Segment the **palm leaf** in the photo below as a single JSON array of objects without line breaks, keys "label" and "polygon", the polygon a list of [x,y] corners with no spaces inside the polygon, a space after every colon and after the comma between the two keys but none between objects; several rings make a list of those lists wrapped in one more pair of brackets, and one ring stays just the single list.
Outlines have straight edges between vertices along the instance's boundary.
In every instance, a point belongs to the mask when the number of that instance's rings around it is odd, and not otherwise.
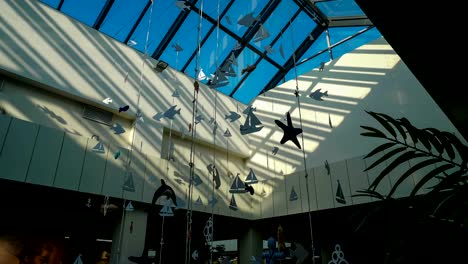
[{"label": "palm leaf", "polygon": [[419,189],[430,180],[440,173],[444,172],[445,171],[454,167],[454,165],[450,164],[445,164],[438,167],[428,173],[422,178],[420,180],[415,186],[410,194],[411,197],[415,196]]},{"label": "palm leaf", "polygon": [[392,161],[389,165],[384,168],[381,172],[374,180],[370,187],[371,188],[375,189],[382,179],[394,169],[399,165],[410,160],[411,159],[426,156],[428,155],[421,153],[417,153],[414,151],[407,151]]},{"label": "palm leaf", "polygon": [[438,129],[431,128],[427,128],[422,130],[427,136],[427,137],[429,140],[429,141],[439,154],[440,155],[442,155],[444,152],[444,147],[439,139],[440,131],[436,130]]},{"label": "palm leaf", "polygon": [[449,189],[453,189],[457,186],[456,185],[460,184],[463,180],[462,176],[464,175],[464,171],[463,169],[459,169],[450,174],[445,177],[441,177],[441,181],[436,185],[432,188],[431,192],[437,192]]},{"label": "palm leaf", "polygon": [[456,149],[458,153],[463,161],[463,164],[466,164],[468,155],[467,151],[467,147],[461,143],[461,142],[455,135],[448,132],[441,132],[449,141]]},{"label": "palm leaf", "polygon": [[400,134],[403,138],[406,143],[407,136],[405,131],[400,122],[393,118],[388,115],[382,113],[378,113],[378,115],[382,116],[384,118],[389,122],[398,130]]},{"label": "palm leaf", "polygon": [[365,126],[361,126],[361,127],[370,131],[371,132],[365,132],[361,133],[361,135],[370,137],[374,137],[387,138],[387,136],[382,132],[377,129],[376,129],[372,127]]},{"label": "palm leaf", "polygon": [[377,120],[395,139],[397,137],[396,133],[390,124],[384,119],[376,113],[371,111],[365,111]]},{"label": "palm leaf", "polygon": [[405,150],[407,148],[405,147],[401,147],[394,149],[391,151],[382,156],[381,158],[377,160],[367,168],[363,171],[367,171],[373,168],[381,163],[391,157],[397,153]]},{"label": "palm leaf", "polygon": [[417,129],[410,123],[408,119],[404,118],[399,118],[401,119],[398,119],[403,126],[405,127],[413,142],[413,144],[419,143],[418,142],[418,138],[415,132]]},{"label": "palm leaf", "polygon": [[455,157],[455,153],[451,143],[450,142],[443,132],[433,128],[428,128],[425,130],[431,131],[432,134],[437,137],[437,138],[445,151],[445,152],[452,161]]},{"label": "palm leaf", "polygon": [[431,159],[425,160],[411,167],[402,175],[399,178],[395,183],[389,193],[388,196],[391,197],[394,193],[399,185],[407,178],[413,173],[420,169],[424,168],[425,167],[442,161],[439,159],[433,159],[435,158]]},{"label": "palm leaf", "polygon": [[382,151],[395,145],[397,144],[393,142],[388,142],[390,143],[385,143],[375,148],[364,157],[364,159],[368,158]]},{"label": "palm leaf", "polygon": [[425,132],[424,130],[416,129],[415,131],[419,139],[419,140],[429,152],[431,151],[432,147],[431,148],[431,143],[429,142],[429,138]]},{"label": "palm leaf", "polygon": [[364,189],[366,190],[359,190],[355,191],[361,194],[353,194],[352,197],[371,197],[382,200],[385,200],[385,197],[381,194],[376,191],[368,189]]}]

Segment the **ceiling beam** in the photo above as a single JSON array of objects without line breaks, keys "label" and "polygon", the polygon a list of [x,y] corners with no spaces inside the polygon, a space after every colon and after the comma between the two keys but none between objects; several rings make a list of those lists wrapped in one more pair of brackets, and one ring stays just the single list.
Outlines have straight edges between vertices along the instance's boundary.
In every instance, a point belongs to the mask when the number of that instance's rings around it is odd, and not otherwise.
[{"label": "ceiling beam", "polygon": [[373,23],[366,17],[368,16],[347,16],[343,17],[329,17],[329,23],[328,28],[335,27],[346,27],[367,26],[373,26]]},{"label": "ceiling beam", "polygon": [[99,30],[101,26],[108,14],[115,1],[116,0],[107,0],[105,4],[97,18],[94,23],[93,26],[94,29]]}]

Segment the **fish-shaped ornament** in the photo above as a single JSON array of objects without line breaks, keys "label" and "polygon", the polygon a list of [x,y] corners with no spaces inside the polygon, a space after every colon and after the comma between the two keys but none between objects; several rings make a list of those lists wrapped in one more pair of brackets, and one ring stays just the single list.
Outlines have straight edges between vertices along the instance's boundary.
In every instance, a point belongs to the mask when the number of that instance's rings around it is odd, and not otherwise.
[{"label": "fish-shaped ornament", "polygon": [[125,112],[129,110],[129,105],[124,105],[126,106],[119,107],[119,114],[121,112]]},{"label": "fish-shaped ornament", "polygon": [[165,118],[173,120],[175,115],[179,114],[180,116],[180,112],[181,108],[177,109],[176,110],[177,105],[173,105],[175,106],[171,106],[169,109],[164,112],[164,116]]},{"label": "fish-shaped ornament", "polygon": [[231,123],[232,122],[233,122],[239,119],[240,117],[241,116],[237,113],[233,111],[230,111],[230,113],[225,115],[225,119],[229,119]]},{"label": "fish-shaped ornament", "polygon": [[279,150],[279,148],[278,147],[274,147],[272,150],[272,154],[275,155],[276,155]]},{"label": "fish-shaped ornament", "polygon": [[271,45],[268,45],[264,47],[265,51],[269,54],[272,54],[276,52],[272,47]]},{"label": "fish-shaped ornament", "polygon": [[186,4],[188,3],[185,1],[176,1],[175,4],[177,7],[183,11],[188,10],[190,10],[190,6]]},{"label": "fish-shaped ornament", "polygon": [[247,66],[246,68],[242,69],[241,74],[249,73],[256,69],[256,65],[255,64],[253,65]]},{"label": "fish-shaped ornament", "polygon": [[237,23],[240,25],[244,26],[249,27],[256,21],[256,19],[253,15],[253,12],[251,12],[239,19]]},{"label": "fish-shaped ornament", "polygon": [[123,128],[121,124],[117,123],[114,123],[111,127],[111,128],[114,132],[114,134],[122,134],[126,132],[124,128]]},{"label": "fish-shaped ornament", "polygon": [[309,95],[310,98],[311,96],[311,98],[319,101],[323,101],[322,97],[324,96],[328,96],[328,91],[322,92],[321,93],[321,88],[320,88],[316,90]]},{"label": "fish-shaped ornament", "polygon": [[173,44],[172,46],[176,52],[180,52],[184,50],[183,49],[179,44]]},{"label": "fish-shaped ornament", "polygon": [[280,142],[282,144],[286,143],[286,142],[291,140],[300,150],[301,146],[296,136],[302,133],[302,129],[293,127],[290,114],[289,112],[286,113],[287,121],[287,125],[286,125],[279,120],[275,120],[275,122],[283,131],[283,136]]},{"label": "fish-shaped ornament", "polygon": [[198,124],[204,120],[204,118],[201,114],[197,114],[199,115],[196,115],[195,119],[195,123]]}]

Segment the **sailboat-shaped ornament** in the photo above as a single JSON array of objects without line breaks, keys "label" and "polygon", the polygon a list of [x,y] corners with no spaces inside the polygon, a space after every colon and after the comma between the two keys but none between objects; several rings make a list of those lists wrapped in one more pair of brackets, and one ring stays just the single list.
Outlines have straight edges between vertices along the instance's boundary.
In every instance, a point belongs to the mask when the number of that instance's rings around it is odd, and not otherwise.
[{"label": "sailboat-shaped ornament", "polygon": [[231,193],[245,193],[246,191],[244,182],[240,179],[239,174],[237,174],[233,182],[229,191]]},{"label": "sailboat-shaped ornament", "polygon": [[251,168],[250,169],[249,174],[247,176],[244,182],[250,184],[254,184],[258,183],[258,179],[257,179],[255,174]]},{"label": "sailboat-shaped ornament", "polygon": [[237,206],[234,195],[233,196],[232,194],[230,203],[229,208],[233,210],[237,210],[238,209]]},{"label": "sailboat-shaped ornament", "polygon": [[258,42],[267,38],[271,35],[270,34],[263,25],[264,24],[260,24],[260,26],[254,38],[254,42]]},{"label": "sailboat-shaped ornament", "polygon": [[341,185],[339,180],[336,181],[338,182],[336,194],[335,198],[337,202],[342,204],[346,204],[346,200],[343,193]]},{"label": "sailboat-shaped ornament", "polygon": [[249,108],[249,111],[247,112],[247,116],[245,121],[243,125],[240,125],[240,131],[242,135],[253,133],[260,131],[263,128],[261,121],[254,115],[253,110],[250,106]]}]

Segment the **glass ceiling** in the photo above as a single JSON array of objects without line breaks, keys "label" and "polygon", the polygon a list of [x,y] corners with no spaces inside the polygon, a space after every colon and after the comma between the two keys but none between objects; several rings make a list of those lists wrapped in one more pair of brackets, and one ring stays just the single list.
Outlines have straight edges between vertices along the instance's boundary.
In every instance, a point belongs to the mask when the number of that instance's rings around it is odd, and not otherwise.
[{"label": "glass ceiling", "polygon": [[287,81],[295,78],[296,70],[299,75],[319,66],[321,62],[327,62],[381,36],[356,3],[352,0],[189,0],[185,1],[163,0],[40,0],[40,1],[87,25],[156,59],[165,61],[172,67],[192,77],[206,75],[200,81],[245,104],[249,104],[258,95]]}]

